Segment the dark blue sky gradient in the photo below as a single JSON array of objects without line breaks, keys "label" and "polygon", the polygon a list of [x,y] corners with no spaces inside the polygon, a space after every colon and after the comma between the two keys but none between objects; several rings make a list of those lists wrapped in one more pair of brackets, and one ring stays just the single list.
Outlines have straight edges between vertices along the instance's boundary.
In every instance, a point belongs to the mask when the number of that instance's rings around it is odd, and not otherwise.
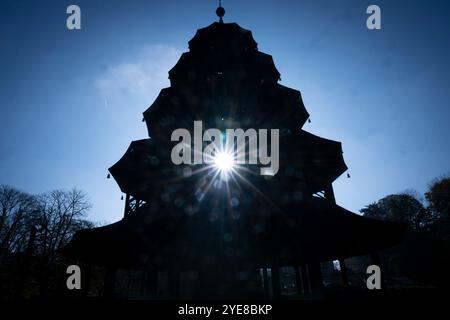
[{"label": "dark blue sky gradient", "polygon": [[[132,140],[147,137],[145,126],[141,121],[143,111],[151,104],[161,88],[168,86],[167,72],[174,64],[198,28],[205,27],[215,20],[216,1],[32,1],[2,0],[0,4],[0,184],[9,184],[32,193],[76,186],[88,193],[94,206],[89,217],[94,220],[114,222],[122,216],[123,206],[116,182],[106,179],[107,169],[120,158]],[[236,22],[252,32],[260,50],[272,55],[284,85],[300,90],[312,120],[304,129],[324,137],[342,142],[346,162],[350,169],[351,179],[342,176],[334,183],[338,204],[355,211],[385,195],[411,189],[423,192],[430,180],[450,171],[450,104],[450,2],[446,1],[266,1],[224,0],[226,22]],[[82,12],[82,31],[70,31],[65,28],[66,8],[70,4],[79,4]],[[369,31],[366,27],[366,7],[371,4],[380,5],[382,12],[382,31]]]}]

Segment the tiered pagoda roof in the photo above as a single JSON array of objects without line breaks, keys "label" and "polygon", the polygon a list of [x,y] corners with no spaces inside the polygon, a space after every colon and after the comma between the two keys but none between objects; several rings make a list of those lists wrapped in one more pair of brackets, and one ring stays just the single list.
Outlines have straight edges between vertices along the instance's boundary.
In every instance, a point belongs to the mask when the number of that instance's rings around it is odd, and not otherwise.
[{"label": "tiered pagoda roof", "polygon": [[[234,23],[216,23],[199,30],[189,44],[189,52],[184,53],[169,73],[171,86],[161,90],[154,103],[143,113],[150,138],[132,142],[122,158],[109,169],[128,201],[135,200],[134,208],[120,221],[107,226],[78,232],[66,249],[67,254],[96,264],[135,268],[143,265],[158,268],[167,268],[175,264],[181,269],[194,269],[198,266],[225,259],[230,263],[251,264],[256,267],[292,265],[330,260],[367,253],[392,245],[398,241],[402,227],[396,224],[372,220],[350,212],[330,201],[329,189],[333,181],[347,170],[342,155],[341,143],[316,136],[301,129],[309,117],[299,91],[278,84],[280,76],[270,55],[260,52],[251,32]],[[254,173],[258,171],[259,165],[248,165],[241,178],[231,179],[227,185],[213,182],[212,174],[194,172],[198,169],[186,170],[187,166],[175,165],[170,161],[171,133],[176,128],[191,128],[194,120],[202,120],[206,128],[280,128],[280,168],[278,174],[269,178]],[[321,198],[314,195],[327,190],[327,195]]]}]

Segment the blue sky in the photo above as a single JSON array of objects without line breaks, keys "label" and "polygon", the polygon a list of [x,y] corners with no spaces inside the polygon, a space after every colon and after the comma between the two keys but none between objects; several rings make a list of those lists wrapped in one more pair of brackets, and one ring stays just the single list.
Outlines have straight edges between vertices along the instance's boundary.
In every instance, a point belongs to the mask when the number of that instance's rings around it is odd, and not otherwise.
[{"label": "blue sky", "polygon": [[[143,112],[153,101],[161,88],[168,86],[167,73],[177,60],[198,28],[205,27],[215,20],[216,1],[207,0],[195,1],[20,1],[1,0],[0,8],[0,184],[9,184],[31,193],[39,193],[58,188],[78,187],[88,193],[93,205],[89,218],[98,221],[112,222],[121,218],[123,211],[120,191],[113,179],[106,179],[107,169],[119,159],[133,140],[147,137],[145,124],[141,122]],[[334,184],[338,204],[354,211],[389,194],[414,189],[422,193],[433,178],[450,172],[450,59],[450,3],[446,1],[373,1],[250,1],[224,0],[225,22],[236,22],[252,32],[260,50],[272,55],[284,85],[300,90],[313,123],[304,125],[305,130],[343,143],[344,156],[352,178],[342,176]],[[380,5],[382,15],[382,31],[369,31],[366,27],[366,7],[371,4]],[[71,4],[80,5],[82,15],[82,30],[70,31],[66,28],[66,7]]]}]

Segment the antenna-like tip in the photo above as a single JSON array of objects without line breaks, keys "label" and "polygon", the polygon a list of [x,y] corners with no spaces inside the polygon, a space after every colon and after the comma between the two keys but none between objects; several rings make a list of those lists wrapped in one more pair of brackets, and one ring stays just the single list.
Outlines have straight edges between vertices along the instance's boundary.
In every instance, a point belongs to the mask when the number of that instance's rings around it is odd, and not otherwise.
[{"label": "antenna-like tip", "polygon": [[219,7],[216,9],[216,13],[219,18],[219,22],[222,23],[223,23],[223,17],[225,14],[225,10],[221,5],[221,0],[219,0]]}]

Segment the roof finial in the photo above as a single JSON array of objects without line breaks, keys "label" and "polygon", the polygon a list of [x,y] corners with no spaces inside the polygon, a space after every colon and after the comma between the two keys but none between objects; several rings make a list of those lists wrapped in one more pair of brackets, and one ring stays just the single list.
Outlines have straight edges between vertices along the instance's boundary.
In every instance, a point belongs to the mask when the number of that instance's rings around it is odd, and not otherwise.
[{"label": "roof finial", "polygon": [[219,0],[219,7],[216,9],[216,13],[219,18],[220,18],[219,23],[223,23],[223,19],[222,19],[225,14],[225,10],[221,5],[221,0]]}]

